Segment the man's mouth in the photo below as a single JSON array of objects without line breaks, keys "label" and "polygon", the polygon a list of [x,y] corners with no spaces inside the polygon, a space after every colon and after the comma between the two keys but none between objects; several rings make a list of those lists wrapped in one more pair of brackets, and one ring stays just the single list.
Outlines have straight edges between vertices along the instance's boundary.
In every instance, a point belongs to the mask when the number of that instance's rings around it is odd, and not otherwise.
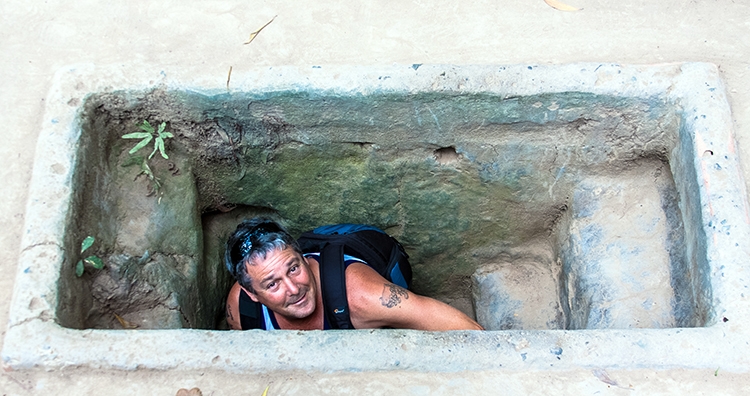
[{"label": "man's mouth", "polygon": [[291,306],[296,305],[301,305],[302,301],[303,303],[306,298],[307,294],[306,291],[299,299],[289,304],[287,304]]}]

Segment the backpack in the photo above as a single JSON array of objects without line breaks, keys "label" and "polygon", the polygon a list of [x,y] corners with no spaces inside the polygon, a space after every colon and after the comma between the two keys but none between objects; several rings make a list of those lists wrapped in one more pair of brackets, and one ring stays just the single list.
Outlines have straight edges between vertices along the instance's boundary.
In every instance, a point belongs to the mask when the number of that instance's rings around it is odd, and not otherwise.
[{"label": "backpack", "polygon": [[348,302],[346,293],[344,253],[362,260],[387,280],[409,290],[412,279],[412,270],[408,260],[408,255],[398,241],[377,227],[359,224],[336,224],[323,226],[305,233],[297,241],[303,253],[320,252],[320,272],[321,292],[329,325],[335,329],[353,329],[349,314]]},{"label": "backpack", "polygon": [[[412,269],[408,260],[408,255],[398,241],[377,227],[359,224],[337,224],[323,226],[302,234],[298,241],[299,246],[303,253],[320,253],[320,272],[321,292],[325,309],[325,314],[329,324],[334,329],[353,329],[349,314],[348,302],[346,293],[344,253],[362,260],[387,280],[409,290],[412,280]],[[261,306],[250,299],[243,290],[240,294],[240,309],[242,329],[265,328]]]}]

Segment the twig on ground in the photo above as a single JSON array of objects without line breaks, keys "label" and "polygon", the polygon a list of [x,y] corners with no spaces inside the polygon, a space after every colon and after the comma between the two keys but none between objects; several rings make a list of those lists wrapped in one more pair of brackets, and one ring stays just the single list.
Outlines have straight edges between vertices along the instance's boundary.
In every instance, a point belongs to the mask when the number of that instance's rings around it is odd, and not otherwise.
[{"label": "twig on ground", "polygon": [[272,19],[257,30],[251,33],[249,38],[249,40],[242,44],[246,45],[251,43],[262,30],[266,27],[272,22],[274,21],[277,16],[274,16]]}]

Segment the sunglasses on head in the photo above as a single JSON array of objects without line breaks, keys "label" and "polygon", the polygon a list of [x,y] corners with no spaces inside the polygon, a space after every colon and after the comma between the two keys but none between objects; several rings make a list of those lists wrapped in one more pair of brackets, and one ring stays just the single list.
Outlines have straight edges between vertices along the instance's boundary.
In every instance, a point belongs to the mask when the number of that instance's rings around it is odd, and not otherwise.
[{"label": "sunglasses on head", "polygon": [[231,250],[231,256],[232,262],[235,266],[249,255],[252,251],[253,247],[257,245],[259,241],[257,240],[264,234],[282,232],[282,230],[275,222],[265,222],[257,225],[252,228],[241,238],[236,241],[235,242]]}]

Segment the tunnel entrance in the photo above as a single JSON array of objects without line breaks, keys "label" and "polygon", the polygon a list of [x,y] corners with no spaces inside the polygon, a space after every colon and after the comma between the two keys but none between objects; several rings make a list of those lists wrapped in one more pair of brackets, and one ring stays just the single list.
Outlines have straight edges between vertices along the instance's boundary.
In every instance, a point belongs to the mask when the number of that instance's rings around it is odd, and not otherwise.
[{"label": "tunnel entrance", "polygon": [[[78,279],[66,264],[60,284],[60,323],[71,328],[227,328],[222,319],[224,298],[232,282],[222,265],[222,247],[227,236],[242,219],[259,214],[273,215],[297,235],[324,223],[365,223],[382,228],[403,242],[414,268],[414,291],[452,304],[490,329],[654,328],[704,325],[708,313],[697,304],[694,289],[699,281],[688,276],[680,202],[670,168],[669,154],[677,144],[680,125],[672,104],[656,98],[636,99],[576,92],[509,97],[500,95],[422,93],[408,94],[332,95],[320,92],[282,92],[206,95],[187,91],[156,89],[148,91],[123,91],[90,95],[83,105],[81,146],[87,148],[79,158],[77,214],[68,230],[72,248],[87,235],[95,235],[106,268],[90,270]],[[136,130],[146,121],[174,135],[164,141],[164,152],[131,167],[133,141],[121,137]]]},{"label": "tunnel entrance", "polygon": [[[214,370],[259,373],[284,370],[308,372],[358,371],[462,372],[476,370],[528,371],[669,368],[746,371],[748,261],[750,233],[746,195],[732,130],[732,117],[717,66],[706,64],[684,63],[653,66],[626,66],[606,64],[527,65],[258,68],[243,76],[235,72],[230,89],[206,76],[178,82],[140,68],[83,66],[61,68],[46,100],[2,357],[8,369],[85,367],[101,369]],[[471,311],[490,331],[429,332],[391,329],[347,331],[221,331],[221,306],[229,280],[218,253],[224,236],[243,217],[259,211],[276,216],[296,234],[317,225],[345,221],[371,223],[402,240],[414,265],[415,290]],[[137,141],[121,136],[143,130],[149,121],[153,138],[142,151],[153,159],[125,166]],[[162,158],[155,136],[160,133],[167,158]],[[77,261],[88,259],[79,278]]]}]

